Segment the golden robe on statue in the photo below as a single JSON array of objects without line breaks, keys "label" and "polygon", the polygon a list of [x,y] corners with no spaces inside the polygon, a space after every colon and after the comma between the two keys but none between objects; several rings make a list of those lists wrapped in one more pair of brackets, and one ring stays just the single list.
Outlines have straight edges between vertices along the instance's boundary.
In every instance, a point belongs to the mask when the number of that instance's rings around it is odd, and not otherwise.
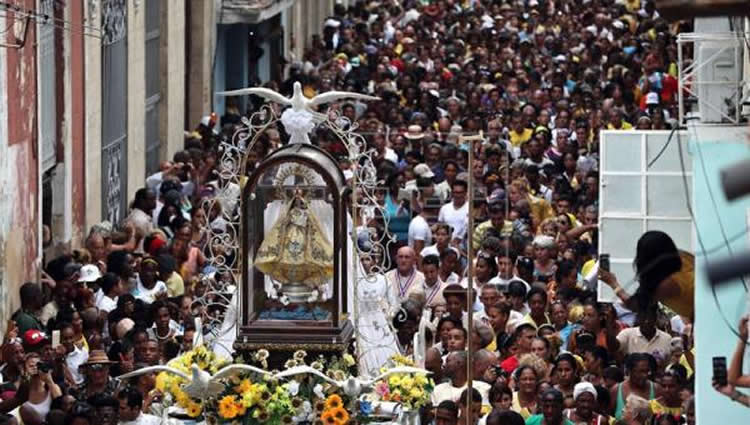
[{"label": "golden robe on statue", "polygon": [[316,217],[307,207],[306,201],[299,197],[295,197],[289,204],[285,214],[278,219],[264,239],[256,256],[254,265],[261,271],[276,281],[285,284],[303,284],[313,289],[317,289],[332,278],[334,269],[333,258],[333,249]]}]

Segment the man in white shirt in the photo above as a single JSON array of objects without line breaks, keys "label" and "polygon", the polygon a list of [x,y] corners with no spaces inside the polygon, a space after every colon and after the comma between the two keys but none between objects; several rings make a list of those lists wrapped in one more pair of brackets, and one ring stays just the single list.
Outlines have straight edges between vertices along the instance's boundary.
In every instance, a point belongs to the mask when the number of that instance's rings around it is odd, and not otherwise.
[{"label": "man in white shirt", "polygon": [[106,273],[100,281],[100,291],[102,295],[96,305],[100,310],[109,313],[117,308],[117,302],[120,295],[125,292],[121,284],[119,277],[112,273]]},{"label": "man in white shirt", "polygon": [[425,293],[426,308],[431,309],[438,305],[445,305],[446,301],[443,295],[443,290],[446,285],[441,280],[439,276],[440,261],[438,255],[429,255],[423,259],[422,268],[425,281],[423,287],[424,295]]},{"label": "man in white shirt", "polygon": [[655,307],[638,314],[637,322],[638,326],[622,330],[617,336],[620,352],[624,355],[635,353],[646,353],[655,357],[660,364],[668,360],[671,353],[671,337],[668,333],[656,328],[657,313]]},{"label": "man in white shirt", "polygon": [[143,396],[136,388],[126,388],[118,393],[119,409],[119,425],[161,425],[161,418],[153,415],[142,413],[143,405]]},{"label": "man in white shirt", "polygon": [[129,215],[125,218],[124,223],[129,223],[136,229],[136,236],[140,241],[137,251],[143,252],[142,239],[150,233],[153,228],[152,214],[156,206],[156,196],[154,192],[147,188],[140,188],[136,193],[132,208]]},{"label": "man in white shirt", "polygon": [[406,299],[413,293],[423,293],[424,277],[423,273],[416,269],[416,255],[414,250],[409,245],[401,248],[397,251],[396,260],[397,268],[386,273],[386,279],[394,292],[398,297],[400,303]]},{"label": "man in white shirt", "polygon": [[467,200],[467,183],[461,180],[457,180],[453,183],[452,190],[452,202],[442,206],[439,212],[438,218],[438,222],[443,222],[448,224],[454,229],[453,234],[453,241],[460,242],[464,239],[467,230],[469,207]]},{"label": "man in white shirt", "polygon": [[411,221],[408,230],[408,245],[413,248],[415,252],[420,252],[427,246],[431,245],[432,241],[432,232],[426,219],[424,218],[422,206],[418,200],[414,206],[415,213],[417,213]]},{"label": "man in white shirt", "polygon": [[65,365],[70,378],[71,378],[75,385],[80,385],[85,381],[85,377],[79,370],[80,366],[87,362],[89,356],[87,350],[79,348],[76,344],[76,338],[71,324],[66,324],[61,330],[61,341],[66,350],[65,359]]},{"label": "man in white shirt", "polygon": [[[449,400],[458,402],[461,394],[467,387],[467,367],[468,351],[458,351],[456,352],[451,352],[447,357],[442,367],[443,376],[449,378],[451,381],[439,384],[435,387],[431,396],[432,405],[437,407],[442,401]],[[489,405],[489,393],[490,385],[477,379],[473,379],[472,387],[478,390],[482,396],[482,405]]]}]

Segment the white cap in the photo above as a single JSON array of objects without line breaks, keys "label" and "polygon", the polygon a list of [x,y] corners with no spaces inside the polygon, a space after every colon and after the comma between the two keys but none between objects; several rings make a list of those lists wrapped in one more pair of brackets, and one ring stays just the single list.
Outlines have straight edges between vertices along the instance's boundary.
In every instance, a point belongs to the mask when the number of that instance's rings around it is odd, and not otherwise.
[{"label": "white cap", "polygon": [[330,18],[325,21],[324,26],[327,27],[337,28],[341,25],[340,21],[337,20],[332,18]]},{"label": "white cap", "polygon": [[83,266],[79,271],[79,277],[78,282],[84,282],[88,283],[97,281],[102,275],[98,267],[92,264],[88,264]]},{"label": "white cap", "polygon": [[432,178],[436,175],[434,173],[427,164],[422,163],[415,166],[413,172],[414,170],[415,175],[422,178]]}]

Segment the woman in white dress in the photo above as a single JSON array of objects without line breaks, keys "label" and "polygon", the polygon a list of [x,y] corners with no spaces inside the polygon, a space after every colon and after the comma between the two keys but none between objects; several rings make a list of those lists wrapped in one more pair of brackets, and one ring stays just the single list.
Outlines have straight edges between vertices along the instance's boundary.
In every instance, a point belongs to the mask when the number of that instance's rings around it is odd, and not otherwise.
[{"label": "woman in white dress", "polygon": [[368,255],[361,256],[362,276],[358,278],[356,303],[358,303],[358,316],[356,328],[359,335],[359,375],[377,376],[381,367],[394,355],[399,354],[398,344],[391,325],[391,319],[399,307],[398,300],[382,273],[376,273],[373,267],[376,263],[372,257]]}]

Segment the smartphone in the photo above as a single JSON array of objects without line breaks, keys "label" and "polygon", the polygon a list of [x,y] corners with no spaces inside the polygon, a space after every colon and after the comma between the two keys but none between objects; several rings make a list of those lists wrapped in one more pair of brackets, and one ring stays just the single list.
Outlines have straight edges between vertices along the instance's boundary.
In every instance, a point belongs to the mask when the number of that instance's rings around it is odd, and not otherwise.
[{"label": "smartphone", "polygon": [[608,272],[610,271],[610,254],[600,254],[599,259],[600,268]]},{"label": "smartphone", "polygon": [[713,357],[713,379],[721,386],[726,386],[728,382],[727,381],[727,372],[726,357]]},{"label": "smartphone", "polygon": [[52,335],[52,348],[54,349],[58,346],[60,345],[60,330],[53,330]]}]

